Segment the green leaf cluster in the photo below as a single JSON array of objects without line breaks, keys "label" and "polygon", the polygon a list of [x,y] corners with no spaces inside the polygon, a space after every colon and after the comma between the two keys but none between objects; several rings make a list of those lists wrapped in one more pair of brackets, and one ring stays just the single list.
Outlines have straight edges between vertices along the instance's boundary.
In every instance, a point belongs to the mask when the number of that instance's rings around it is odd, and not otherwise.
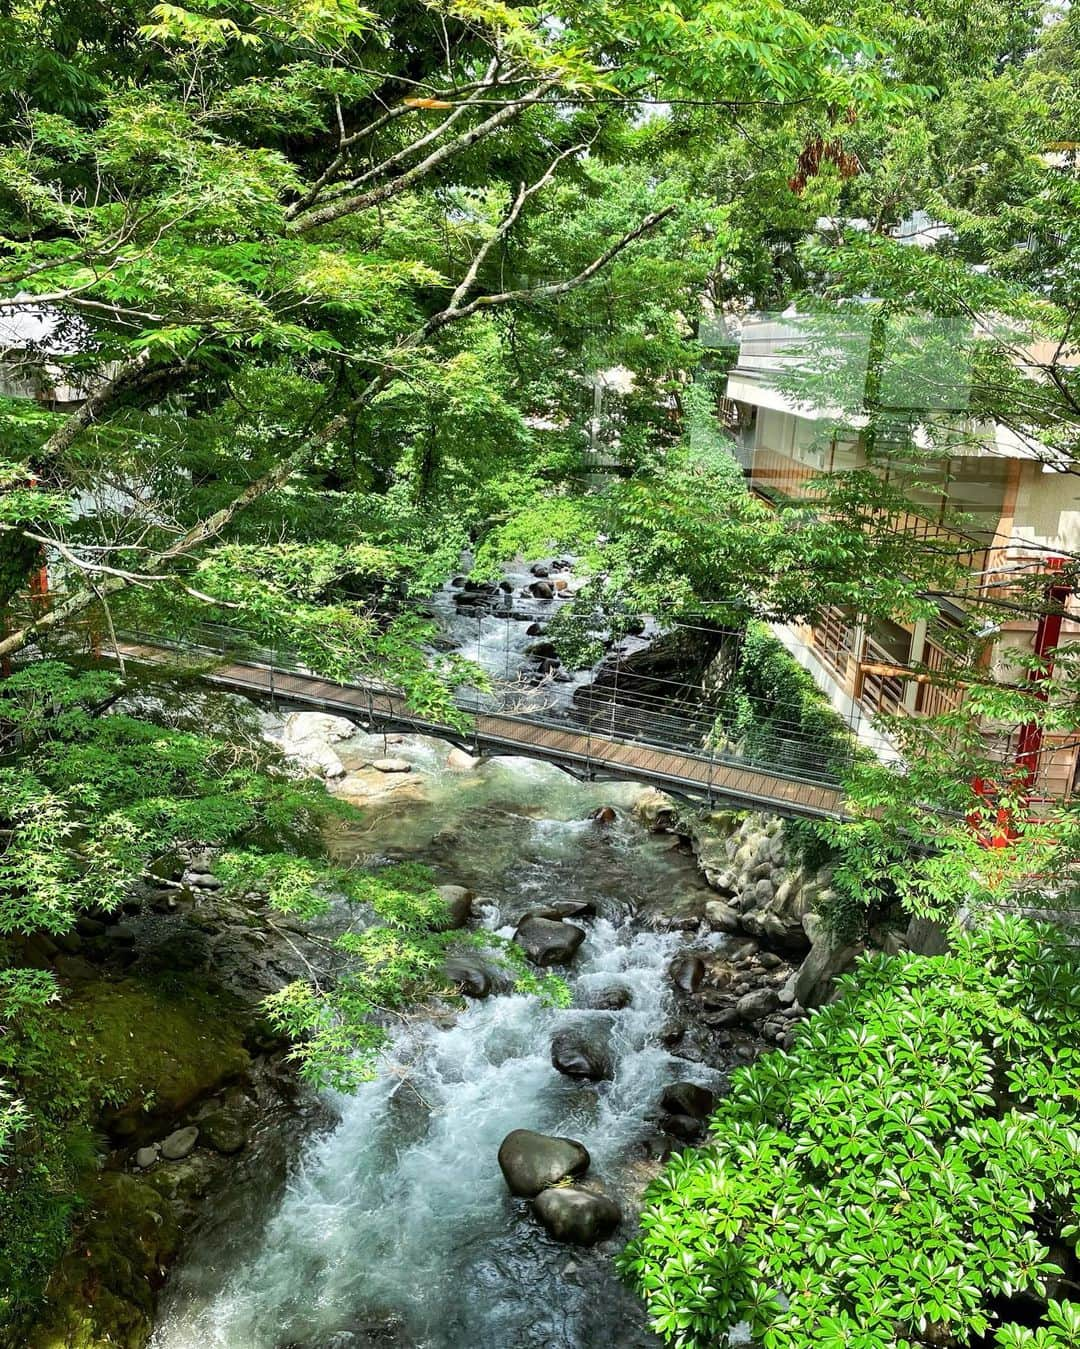
[{"label": "green leaf cluster", "polygon": [[[695,1349],[719,1343],[743,1319],[766,1349],[791,1349],[962,1343],[992,1332],[998,1345],[1068,1345],[1079,1307],[1061,1298],[1063,1257],[1074,1269],[1080,1204],[1080,964],[1073,949],[1052,931],[1000,916],[974,932],[956,933],[950,953],[939,957],[866,955],[839,985],[837,998],[800,1028],[791,1051],[773,1053],[734,1073],[730,1093],[711,1120],[709,1143],[675,1158],[647,1192],[640,1232],[619,1263],[646,1300],[653,1326],[669,1344]],[[1045,1309],[1043,1328],[1033,1332],[1009,1317],[1012,1300],[1033,1299]]]}]

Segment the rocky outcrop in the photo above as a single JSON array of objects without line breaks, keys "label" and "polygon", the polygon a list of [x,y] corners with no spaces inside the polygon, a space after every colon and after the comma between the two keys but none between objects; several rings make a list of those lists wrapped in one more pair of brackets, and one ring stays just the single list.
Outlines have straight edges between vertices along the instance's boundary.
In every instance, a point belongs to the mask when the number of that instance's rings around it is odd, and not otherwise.
[{"label": "rocky outcrop", "polygon": [[818,916],[809,913],[804,920],[807,932],[812,942],[811,949],[787,987],[795,1002],[807,1008],[819,1007],[830,994],[833,980],[851,965],[864,948],[861,943],[846,944],[837,940]]},{"label": "rocky outcrop", "polygon": [[713,929],[731,933],[743,933],[778,951],[805,953],[810,943],[802,920],[829,899],[829,868],[810,872],[785,840],[783,820],[755,813],[714,812],[696,822],[690,838],[700,867],[709,884],[722,898],[707,905],[706,916]]},{"label": "rocky outcrop", "polygon": [[590,1164],[590,1156],[584,1145],[575,1140],[560,1136],[552,1136],[526,1129],[516,1129],[505,1137],[498,1152],[498,1164],[511,1193],[522,1197],[531,1198],[567,1179],[584,1176]]},{"label": "rocky outcrop", "polygon": [[345,767],[332,746],[351,738],[358,729],[349,719],[319,712],[304,711],[292,713],[287,716],[281,731],[280,742],[282,752],[306,771],[329,780],[345,776]]}]

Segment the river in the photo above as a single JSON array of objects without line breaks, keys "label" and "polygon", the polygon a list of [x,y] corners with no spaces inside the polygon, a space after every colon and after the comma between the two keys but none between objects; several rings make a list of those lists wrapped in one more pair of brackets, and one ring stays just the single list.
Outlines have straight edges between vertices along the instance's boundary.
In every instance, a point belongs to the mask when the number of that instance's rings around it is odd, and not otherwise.
[{"label": "river", "polygon": [[[439,743],[411,739],[394,747],[414,763],[410,792],[371,806],[361,825],[339,828],[328,841],[337,858],[371,864],[407,858],[430,863],[439,881],[466,884],[484,898],[475,907],[488,927],[509,933],[522,913],[557,898],[587,901],[597,911],[568,975],[574,1006],[560,1011],[511,992],[470,1003],[456,1015],[416,1018],[398,1028],[379,1077],[350,1096],[327,1096],[327,1126],[297,1141],[285,1184],[240,1179],[207,1208],[164,1292],[153,1349],[363,1349],[379,1345],[429,1349],[634,1349],[658,1343],[644,1327],[639,1306],[612,1273],[611,1256],[630,1234],[634,1201],[649,1171],[642,1145],[664,1084],[677,1078],[716,1083],[712,1069],[672,1058],[659,1044],[673,1002],[667,967],[684,936],[652,926],[656,914],[699,911],[708,892],[695,867],[670,836],[651,836],[634,819],[631,806],[642,789],[632,784],[581,784],[551,766],[520,759],[496,759],[467,774],[449,772]],[[505,1187],[495,1158],[503,1136],[519,1126],[583,1140],[593,1157],[591,1172],[624,1204],[624,1227],[608,1245],[588,1250],[556,1244]],[[554,1070],[549,1045],[557,1028],[601,1017],[611,1022],[614,1080],[584,1085]],[[617,1012],[589,1010],[596,991],[615,982],[631,992],[631,1005]],[[616,807],[616,824],[604,829],[587,818],[598,804]]]}]

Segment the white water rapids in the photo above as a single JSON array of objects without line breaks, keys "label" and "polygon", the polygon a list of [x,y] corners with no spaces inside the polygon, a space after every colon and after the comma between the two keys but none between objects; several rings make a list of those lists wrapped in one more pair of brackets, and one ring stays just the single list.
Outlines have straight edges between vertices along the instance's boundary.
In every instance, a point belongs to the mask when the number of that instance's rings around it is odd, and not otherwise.
[{"label": "white water rapids", "polygon": [[[506,927],[536,903],[558,899],[590,900],[599,910],[568,974],[575,1006],[561,1011],[516,994],[471,1003],[453,1021],[416,1020],[397,1032],[384,1074],[352,1095],[331,1100],[337,1122],[302,1144],[283,1191],[250,1194],[205,1221],[166,1289],[153,1349],[356,1349],[379,1345],[432,1349],[630,1349],[657,1344],[644,1328],[638,1304],[615,1279],[610,1258],[632,1231],[632,1209],[618,1236],[604,1248],[586,1252],[550,1241],[522,1202],[509,1196],[495,1159],[504,1134],[520,1126],[579,1138],[592,1153],[591,1173],[626,1203],[644,1176],[634,1155],[665,1082],[680,1078],[714,1081],[710,1070],[672,1059],[657,1043],[672,1000],[666,970],[680,937],[643,928],[631,915],[663,901],[693,903],[702,885],[691,862],[632,823],[628,808],[637,787],[578,784],[548,766],[503,759],[461,784],[443,779],[427,801],[390,810],[371,836],[338,839],[337,853],[354,857],[364,849],[430,861],[442,880],[461,881],[494,901],[489,922]],[[613,1082],[577,1083],[552,1068],[550,1048],[553,1030],[591,1017],[612,1023]],[[588,993],[614,984],[630,989],[631,1005],[617,1012],[587,1010]],[[620,823],[606,832],[584,818],[600,802],[616,804]]]}]

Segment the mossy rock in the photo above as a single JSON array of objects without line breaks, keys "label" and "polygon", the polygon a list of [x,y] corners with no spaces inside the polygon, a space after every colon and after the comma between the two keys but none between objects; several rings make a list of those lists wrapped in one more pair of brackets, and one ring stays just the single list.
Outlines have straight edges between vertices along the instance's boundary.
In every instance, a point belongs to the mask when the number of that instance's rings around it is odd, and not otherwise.
[{"label": "mossy rock", "polygon": [[105,1125],[114,1136],[127,1139],[150,1135],[163,1121],[172,1122],[194,1102],[247,1072],[251,1059],[243,1044],[249,1017],[238,1004],[196,982],[149,983],[131,977],[117,982],[98,981],[74,991],[64,1009],[73,1055],[81,1061]]},{"label": "mossy rock", "polygon": [[180,1235],[170,1204],[143,1180],[122,1172],[103,1172],[89,1195],[77,1228],[76,1239],[51,1279],[47,1292],[47,1311],[25,1334],[25,1349],[144,1349],[152,1330],[155,1293],[178,1249]]}]

